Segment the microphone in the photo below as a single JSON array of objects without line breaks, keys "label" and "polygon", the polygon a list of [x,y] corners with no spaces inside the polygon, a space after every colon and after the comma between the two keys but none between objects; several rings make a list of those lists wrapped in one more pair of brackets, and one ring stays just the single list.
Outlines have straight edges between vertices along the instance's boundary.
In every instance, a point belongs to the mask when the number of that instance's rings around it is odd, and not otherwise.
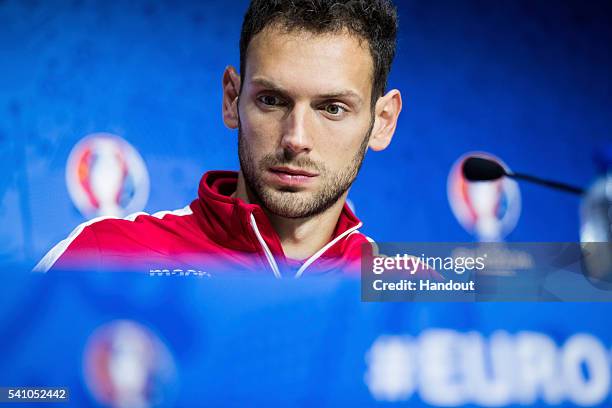
[{"label": "microphone", "polygon": [[490,181],[499,179],[504,176],[522,180],[578,195],[584,194],[584,189],[564,183],[545,179],[521,173],[509,172],[504,169],[498,162],[481,157],[472,156],[464,160],[462,169],[465,178],[470,181]]}]

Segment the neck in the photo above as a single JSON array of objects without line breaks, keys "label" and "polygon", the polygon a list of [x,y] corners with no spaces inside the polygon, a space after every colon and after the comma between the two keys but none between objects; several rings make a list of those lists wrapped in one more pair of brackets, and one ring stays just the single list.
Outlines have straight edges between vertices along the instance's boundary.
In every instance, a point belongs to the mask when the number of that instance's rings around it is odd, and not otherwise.
[{"label": "neck", "polygon": [[345,192],[336,203],[326,210],[319,214],[313,216],[301,218],[288,218],[279,216],[270,212],[256,200],[254,196],[248,192],[242,172],[239,172],[238,181],[236,190],[232,196],[236,198],[239,198],[248,203],[260,205],[279,237],[285,256],[292,259],[301,260],[306,259],[311,256],[328,243],[331,239],[345,201],[348,192]]}]

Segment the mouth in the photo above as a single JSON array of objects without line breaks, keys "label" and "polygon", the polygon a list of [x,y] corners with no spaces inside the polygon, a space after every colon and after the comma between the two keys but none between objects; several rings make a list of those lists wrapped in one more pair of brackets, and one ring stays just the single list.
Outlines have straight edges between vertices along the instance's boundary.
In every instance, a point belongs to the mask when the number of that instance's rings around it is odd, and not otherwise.
[{"label": "mouth", "polygon": [[271,167],[269,170],[274,173],[281,174],[285,174],[291,176],[314,177],[318,176],[318,174],[317,174],[300,169],[294,169],[287,167]]},{"label": "mouth", "polygon": [[272,167],[268,169],[269,173],[276,184],[287,187],[301,187],[305,186],[314,180],[319,175],[305,170],[286,167]]}]

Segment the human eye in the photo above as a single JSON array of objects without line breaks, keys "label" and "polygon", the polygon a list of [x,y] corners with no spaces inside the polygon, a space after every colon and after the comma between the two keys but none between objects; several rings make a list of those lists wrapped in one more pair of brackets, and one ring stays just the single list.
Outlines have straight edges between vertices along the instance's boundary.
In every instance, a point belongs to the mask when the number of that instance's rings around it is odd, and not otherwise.
[{"label": "human eye", "polygon": [[270,106],[268,107],[276,106],[280,106],[284,105],[284,101],[280,98],[276,96],[267,94],[262,94],[264,95],[260,95],[256,98],[258,102],[265,106]]},{"label": "human eye", "polygon": [[337,103],[329,103],[322,106],[323,111],[329,116],[336,118],[342,117],[342,116],[348,112],[348,108],[341,104]]}]

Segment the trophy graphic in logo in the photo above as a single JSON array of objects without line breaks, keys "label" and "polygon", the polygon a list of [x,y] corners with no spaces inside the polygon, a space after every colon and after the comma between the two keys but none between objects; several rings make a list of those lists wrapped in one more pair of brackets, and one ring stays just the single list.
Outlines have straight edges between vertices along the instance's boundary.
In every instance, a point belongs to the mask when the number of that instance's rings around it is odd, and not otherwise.
[{"label": "trophy graphic in logo", "polygon": [[109,216],[122,217],[134,212],[141,211],[147,203],[149,192],[149,177],[144,161],[138,152],[125,140],[115,135],[104,133],[96,133],[88,136],[77,143],[69,155],[66,171],[66,181],[69,193],[73,202],[83,215],[87,218],[99,216]]},{"label": "trophy graphic in logo", "polygon": [[162,341],[148,329],[138,323],[127,320],[117,320],[109,323],[95,330],[90,337],[84,351],[84,374],[87,387],[95,399],[104,406],[117,407],[133,407],[144,408],[169,405],[176,393],[176,367],[170,352]]},{"label": "trophy graphic in logo", "polygon": [[521,199],[518,184],[513,180],[505,177],[497,180],[482,182],[470,182],[464,176],[462,170],[464,161],[469,157],[482,157],[490,160],[494,160],[501,164],[504,168],[509,169],[500,159],[488,153],[482,152],[468,152],[458,159],[452,167],[448,178],[447,191],[449,202],[453,213],[463,227],[481,242],[496,242],[501,241],[516,227],[521,211]]}]

